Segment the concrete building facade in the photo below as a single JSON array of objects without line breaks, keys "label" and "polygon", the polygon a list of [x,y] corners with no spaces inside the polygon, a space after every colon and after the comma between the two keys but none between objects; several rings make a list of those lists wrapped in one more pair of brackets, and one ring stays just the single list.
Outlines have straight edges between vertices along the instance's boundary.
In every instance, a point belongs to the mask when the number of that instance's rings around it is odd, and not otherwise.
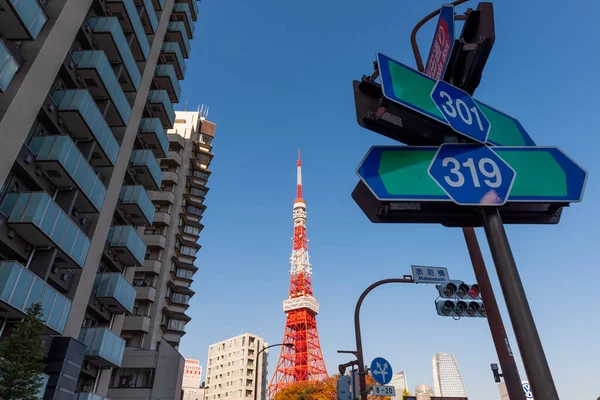
[{"label": "concrete building facade", "polygon": [[[187,216],[179,217],[177,205],[169,210],[173,220],[164,239],[146,234],[146,226],[155,227],[163,221],[155,206],[163,201],[163,178],[178,180],[172,185],[183,194],[182,181],[196,170],[190,158],[205,152],[183,137],[165,133],[175,125],[174,103],[179,102],[185,70],[199,10],[196,0],[33,0],[2,2],[0,9],[0,210],[0,341],[7,336],[30,304],[41,302],[44,314],[47,369],[43,398],[60,400],[118,398],[133,399],[146,392],[143,398],[180,399],[183,359],[176,349],[189,317],[185,313],[193,269],[194,252],[184,255],[175,248],[194,236],[185,232]],[[175,267],[167,258],[149,259],[148,250],[169,246]],[[201,200],[181,197],[178,201],[196,205]],[[180,171],[170,174],[163,172],[165,164]],[[182,166],[172,167],[179,159],[174,152],[180,151]],[[155,385],[155,377],[161,377],[161,385]],[[185,223],[177,234],[182,217]],[[191,217],[199,228],[199,218]],[[138,285],[142,280],[153,285]]]},{"label": "concrete building facade", "polygon": [[453,354],[449,353],[438,353],[433,356],[432,361],[434,384],[434,390],[435,396],[452,397],[467,397],[461,374]]},{"label": "concrete building facade", "polygon": [[406,375],[404,371],[401,371],[395,374],[394,374],[389,384],[390,385],[395,387],[396,394],[394,397],[395,400],[402,400],[403,396],[402,394],[405,389],[408,390],[408,387]]},{"label": "concrete building facade", "polygon": [[[268,367],[268,350],[264,350],[268,345],[264,340],[256,335],[247,333],[210,345],[208,351],[208,360],[206,365],[205,392],[205,400],[225,399],[229,400],[254,399],[255,384],[258,391],[257,399],[265,400],[266,394]],[[260,351],[260,359],[256,358]]]}]

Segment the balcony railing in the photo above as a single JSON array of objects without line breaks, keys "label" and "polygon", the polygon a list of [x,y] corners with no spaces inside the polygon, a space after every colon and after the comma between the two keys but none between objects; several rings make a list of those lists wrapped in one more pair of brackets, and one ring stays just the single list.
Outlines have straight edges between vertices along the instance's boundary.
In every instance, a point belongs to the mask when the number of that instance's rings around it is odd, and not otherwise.
[{"label": "balcony railing", "polygon": [[[14,76],[17,72],[20,67],[19,63],[5,45],[4,40],[0,37],[0,93],[5,92],[8,87]],[[0,11],[0,15],[2,14]]]},{"label": "balcony railing", "polygon": [[39,277],[19,263],[15,261],[2,261],[0,264],[0,302],[4,302],[10,306],[9,308],[3,307],[8,311],[6,317],[13,319],[20,319],[26,311],[32,304],[41,303],[43,315],[42,319],[47,327],[60,334],[64,332],[65,325],[71,308],[72,302]]},{"label": "balcony railing", "polygon": [[172,103],[168,94],[166,90],[150,90],[148,96],[148,103],[151,108],[153,113],[153,117],[159,118],[164,128],[168,129],[172,128],[175,120],[175,114]]},{"label": "balcony railing", "polygon": [[185,3],[174,3],[173,8],[172,15],[176,21],[180,21],[184,23],[187,35],[189,39],[192,39],[194,34],[195,29],[194,22],[190,8],[189,4],[184,2]]},{"label": "balcony railing", "polygon": [[159,189],[162,179],[162,172],[158,163],[152,151],[150,150],[135,150],[131,152],[130,161],[136,176],[144,187],[151,189]]},{"label": "balcony railing", "polygon": [[58,113],[74,138],[83,140],[94,139],[99,145],[92,158],[91,165],[100,167],[107,166],[111,167],[115,164],[120,148],[116,138],[113,132],[104,119],[103,115],[88,90],[81,89],[79,90],[56,90],[51,98],[58,108]]},{"label": "balcony railing", "polygon": [[140,14],[140,18],[144,27],[146,34],[150,35],[155,34],[158,24],[158,19],[151,0],[136,0],[136,5],[143,7]]},{"label": "balcony railing", "polygon": [[88,89],[94,99],[110,99],[110,106],[105,118],[109,126],[124,126],[128,123],[131,113],[131,107],[115,75],[112,67],[104,51],[95,51],[88,50],[84,51],[76,51],[72,53],[72,57],[76,64],[77,70],[80,76],[85,80]]},{"label": "balcony railing", "polygon": [[0,32],[2,36],[10,40],[35,40],[46,23],[48,18],[44,9],[38,0],[4,0],[0,2],[2,9],[0,12]]},{"label": "balcony railing", "polygon": [[93,17],[88,20],[93,36],[96,41],[99,48],[105,52],[107,57],[111,63],[123,63],[125,67],[125,74],[121,74],[120,78],[124,91],[137,91],[141,80],[141,74],[118,20],[116,17]]},{"label": "balcony railing", "polygon": [[128,282],[122,274],[118,273],[102,273],[97,275],[93,286],[93,290],[96,294],[96,298],[101,303],[105,305],[114,313],[132,313],[136,295],[134,287]]},{"label": "balcony railing", "polygon": [[181,87],[176,75],[175,68],[170,64],[158,64],[156,70],[155,79],[160,89],[164,89],[168,92],[171,102],[175,103],[179,102],[180,97],[181,93]]},{"label": "balcony railing", "polygon": [[143,118],[140,122],[140,127],[139,136],[146,147],[153,151],[156,158],[162,158],[166,156],[169,148],[169,141],[160,119],[156,118]]},{"label": "balcony railing", "polygon": [[186,71],[186,67],[181,49],[181,48],[178,42],[173,42],[165,41],[162,46],[161,51],[162,56],[164,63],[170,64],[174,66],[177,78],[180,80],[184,79]]},{"label": "balcony railing", "polygon": [[134,32],[134,39],[131,44],[131,48],[136,61],[146,61],[150,50],[150,46],[136,7],[133,0],[106,0],[106,7],[113,15],[118,16],[123,30],[126,33]]},{"label": "balcony railing", "polygon": [[83,194],[86,201],[78,201],[77,208],[82,212],[99,212],[102,208],[106,193],[106,188],[72,140],[70,136],[54,136],[34,137],[28,146],[36,156],[36,165],[46,172],[49,179],[57,188],[64,188],[77,187]]},{"label": "balcony railing", "polygon": [[197,3],[197,0],[181,0],[178,2],[188,4],[192,13],[192,17],[194,21],[196,21],[199,15],[199,11]]},{"label": "balcony railing", "polygon": [[131,185],[127,185],[122,187],[119,197],[123,209],[129,216],[132,221],[135,225],[150,225],[153,223],[155,212],[154,206],[143,186]]},{"label": "balcony railing", "polygon": [[184,58],[189,58],[191,48],[189,40],[184,23],[179,21],[172,21],[168,23],[167,32],[165,39],[165,41],[173,42],[177,42],[180,44],[182,52]]},{"label": "balcony railing", "polygon": [[8,225],[33,246],[56,246],[64,257],[57,257],[54,263],[64,263],[63,268],[79,268],[84,266],[90,245],[90,240],[55,202],[44,192],[24,192],[20,193],[8,193],[0,205],[0,211],[8,217]]},{"label": "balcony railing", "polygon": [[136,231],[133,226],[127,225],[111,226],[107,239],[109,246],[117,255],[123,264],[130,265],[143,264],[146,251],[146,246],[142,239]]},{"label": "balcony railing", "polygon": [[121,200],[121,206],[135,225],[151,225],[154,220],[154,205],[143,186],[139,186],[123,186],[119,195],[119,200]]},{"label": "balcony railing", "polygon": [[82,327],[79,336],[78,340],[86,346],[85,355],[89,362],[99,367],[103,367],[107,368],[114,367],[118,367],[121,365],[126,341],[107,328],[103,327]]}]

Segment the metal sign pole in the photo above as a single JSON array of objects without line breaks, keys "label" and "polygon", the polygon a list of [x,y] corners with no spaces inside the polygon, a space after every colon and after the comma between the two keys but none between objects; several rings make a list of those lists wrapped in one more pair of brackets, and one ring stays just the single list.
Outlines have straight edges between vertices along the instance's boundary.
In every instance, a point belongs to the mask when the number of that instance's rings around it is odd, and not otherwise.
[{"label": "metal sign pole", "polygon": [[477,282],[479,286],[487,315],[487,319],[500,364],[510,400],[526,400],[517,366],[512,353],[510,349],[508,339],[496,299],[481,251],[474,228],[473,227],[463,228],[463,232]]},{"label": "metal sign pole", "polygon": [[481,213],[483,224],[507,307],[528,379],[535,397],[546,400],[559,400],[559,398],[535,323],[526,296],[499,212],[496,207],[491,208],[483,207]]}]

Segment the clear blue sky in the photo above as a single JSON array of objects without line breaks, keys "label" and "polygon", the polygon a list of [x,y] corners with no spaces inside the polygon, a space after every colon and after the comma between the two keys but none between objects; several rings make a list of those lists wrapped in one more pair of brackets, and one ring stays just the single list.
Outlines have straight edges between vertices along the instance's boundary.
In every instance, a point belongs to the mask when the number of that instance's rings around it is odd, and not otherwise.
[{"label": "clear blue sky", "polygon": [[[192,317],[180,349],[184,356],[206,362],[208,345],[244,332],[254,332],[273,344],[282,340],[285,320],[281,302],[287,297],[292,229],[292,204],[295,194],[295,163],[297,147],[302,149],[305,197],[308,204],[308,231],[314,274],[314,292],[322,307],[317,321],[324,355],[330,375],[349,357],[336,354],[337,349],[354,349],[352,315],[359,293],[375,280],[409,273],[411,264],[446,266],[454,279],[475,280],[461,231],[434,225],[376,225],[369,222],[349,196],[358,180],[355,169],[370,145],[393,143],[385,138],[357,126],[351,81],[371,72],[376,50],[415,66],[408,35],[418,20],[441,3],[432,0],[330,1],[203,0],[199,5],[201,11],[179,110],[187,100],[189,110],[204,102],[210,106],[209,119],[217,124],[208,206],[193,288],[196,292],[189,312]],[[538,145],[559,146],[590,172],[584,201],[566,209],[558,226],[509,226],[507,230],[559,393],[563,399],[595,399],[600,393],[598,382],[600,350],[597,285],[600,280],[598,264],[599,133],[597,122],[600,61],[596,36],[600,6],[595,1],[576,7],[557,1],[508,1],[495,3],[497,40],[475,97],[519,119]],[[454,320],[437,316],[434,310],[435,287],[423,285],[389,285],[372,293],[363,306],[363,334],[366,359],[385,356],[396,370],[406,370],[411,391],[421,382],[433,384],[431,358],[438,350],[455,354],[471,400],[486,400],[500,398],[488,364],[497,361],[486,320],[479,319]],[[498,297],[502,296],[484,235],[477,231]],[[426,58],[434,25],[430,23],[420,31],[419,42]],[[277,361],[277,350],[270,355],[270,375]],[[513,332],[502,300],[502,309],[508,332]],[[512,349],[519,350],[511,333]]]}]

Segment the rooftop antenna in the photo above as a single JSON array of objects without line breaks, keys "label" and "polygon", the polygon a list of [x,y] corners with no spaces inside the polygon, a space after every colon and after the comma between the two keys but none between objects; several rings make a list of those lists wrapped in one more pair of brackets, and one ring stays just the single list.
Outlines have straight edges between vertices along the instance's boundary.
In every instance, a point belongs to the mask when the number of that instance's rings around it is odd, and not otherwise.
[{"label": "rooftop antenna", "polygon": [[185,102],[184,111],[188,111],[187,110],[188,101]]}]

